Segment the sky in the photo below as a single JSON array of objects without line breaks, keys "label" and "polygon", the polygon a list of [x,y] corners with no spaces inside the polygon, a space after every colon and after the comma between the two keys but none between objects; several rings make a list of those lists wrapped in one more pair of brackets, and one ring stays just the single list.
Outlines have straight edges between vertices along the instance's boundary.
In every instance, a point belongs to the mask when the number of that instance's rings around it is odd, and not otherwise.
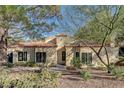
[{"label": "sky", "polygon": [[[78,17],[78,13],[77,15],[73,10],[72,6],[67,5],[63,5],[62,7],[61,5],[61,13],[63,17],[63,19],[61,20],[53,19],[58,25],[58,27],[51,32],[43,34],[47,37],[52,36],[62,33],[65,33],[71,35],[73,35],[75,31],[77,31],[78,28],[73,24],[72,25],[72,20],[71,22],[72,18],[70,18],[69,14],[70,15],[72,15],[74,17]],[[81,20],[75,18],[72,19],[77,22],[78,24],[83,25],[85,24],[85,21],[81,21]]]}]

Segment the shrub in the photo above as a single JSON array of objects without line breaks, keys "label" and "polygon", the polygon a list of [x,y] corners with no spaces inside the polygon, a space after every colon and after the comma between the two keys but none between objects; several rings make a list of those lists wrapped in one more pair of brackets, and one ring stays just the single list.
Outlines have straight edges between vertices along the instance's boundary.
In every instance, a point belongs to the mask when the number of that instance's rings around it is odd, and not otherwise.
[{"label": "shrub", "polygon": [[15,65],[11,63],[7,63],[6,66],[9,68],[11,68]]},{"label": "shrub", "polygon": [[69,70],[76,70],[76,68],[72,66],[67,66],[66,69]]},{"label": "shrub", "polygon": [[111,73],[113,75],[117,78],[115,79],[122,79],[124,76],[124,68],[115,66],[112,70]]},{"label": "shrub", "polygon": [[30,67],[35,67],[36,65],[36,63],[32,61],[28,61],[27,63],[26,61],[24,65]]},{"label": "shrub", "polygon": [[86,70],[82,71],[81,70],[80,74],[83,79],[87,81],[88,80],[92,78],[92,76],[90,72]]},{"label": "shrub", "polygon": [[60,78],[61,74],[62,73],[51,71],[50,71],[46,68],[44,68],[41,72],[41,73],[28,72],[20,73],[14,73],[14,74],[4,69],[1,69],[0,72],[0,87],[3,88],[3,87],[6,88],[16,88],[14,87],[19,88],[35,88],[50,87],[57,87],[59,78]]},{"label": "shrub", "polygon": [[81,64],[82,66],[80,59],[81,58],[75,58],[77,57],[73,58],[72,62],[71,63],[74,67],[79,68],[81,68]]}]

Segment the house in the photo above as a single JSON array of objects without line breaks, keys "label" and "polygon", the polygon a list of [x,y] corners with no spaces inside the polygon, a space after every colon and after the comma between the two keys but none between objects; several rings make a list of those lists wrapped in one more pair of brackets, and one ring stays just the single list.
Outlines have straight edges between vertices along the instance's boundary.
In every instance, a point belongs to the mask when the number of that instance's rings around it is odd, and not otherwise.
[{"label": "house", "polygon": [[[63,34],[60,34],[53,37],[50,37],[44,40],[39,41],[25,42],[20,42],[17,44],[9,46],[7,52],[8,50],[8,61],[13,63],[20,62],[25,62],[32,61],[38,63],[43,63],[47,62],[56,64],[60,64],[68,66],[70,66],[72,61],[74,57],[76,57],[80,58],[81,61],[85,63],[83,64],[91,64],[95,65],[95,64],[99,65],[99,63],[101,63],[96,55],[92,50],[92,49],[88,47],[88,46],[92,46],[93,48],[97,50],[101,45],[100,45],[96,43],[89,42],[87,46],[84,44],[80,41],[74,41],[73,38],[67,35]],[[119,47],[115,46],[114,47],[111,43],[110,45],[106,45],[107,47],[108,52],[110,60],[110,62],[114,62],[118,60],[118,57]],[[105,53],[106,52],[102,51],[101,55],[104,60],[107,60],[106,57]]]}]

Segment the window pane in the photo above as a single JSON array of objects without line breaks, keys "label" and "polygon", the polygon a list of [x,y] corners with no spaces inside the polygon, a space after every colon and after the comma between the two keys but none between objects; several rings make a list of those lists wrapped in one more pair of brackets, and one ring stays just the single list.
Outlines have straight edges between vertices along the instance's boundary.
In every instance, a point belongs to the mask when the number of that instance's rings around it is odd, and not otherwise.
[{"label": "window pane", "polygon": [[42,53],[38,52],[36,54],[36,62],[41,62],[41,54]]},{"label": "window pane", "polygon": [[62,61],[66,61],[66,52],[64,50],[62,53]]},{"label": "window pane", "polygon": [[82,62],[85,63],[87,62],[87,53],[82,53]]},{"label": "window pane", "polygon": [[41,62],[44,62],[44,59],[43,52],[41,52]]},{"label": "window pane", "polygon": [[36,55],[36,62],[46,62],[46,52],[37,52]]},{"label": "window pane", "polygon": [[91,64],[92,62],[92,53],[87,53],[87,64]]},{"label": "window pane", "polygon": [[78,52],[76,52],[76,58],[80,58],[80,53]]},{"label": "window pane", "polygon": [[46,61],[46,52],[43,52],[43,61],[41,61],[45,63]]},{"label": "window pane", "polygon": [[23,61],[27,61],[27,52],[24,52],[23,55]]},{"label": "window pane", "polygon": [[119,56],[120,56],[124,57],[124,48],[120,47],[122,48],[119,48]]},{"label": "window pane", "polygon": [[18,52],[18,61],[23,61],[23,52]]}]

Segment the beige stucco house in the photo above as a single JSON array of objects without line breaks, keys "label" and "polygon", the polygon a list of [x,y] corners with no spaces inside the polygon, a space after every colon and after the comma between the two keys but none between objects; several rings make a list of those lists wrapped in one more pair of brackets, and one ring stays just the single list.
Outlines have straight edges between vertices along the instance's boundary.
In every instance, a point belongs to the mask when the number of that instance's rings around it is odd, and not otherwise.
[{"label": "beige stucco house", "polygon": [[[94,43],[90,44],[89,43],[87,47],[86,45],[83,44],[79,41],[74,41],[72,37],[69,36],[64,34],[60,34],[53,37],[51,37],[41,41],[23,42],[21,42],[19,43],[8,47],[8,61],[13,62],[11,63],[21,62],[25,62],[32,61],[38,63],[43,63],[47,62],[57,64],[62,64],[68,66],[70,66],[72,61],[74,57],[76,57],[80,58],[81,61],[87,64],[88,63],[95,65],[98,65],[100,63],[99,60],[93,51],[88,46],[92,46],[93,47],[97,50],[100,46],[101,45]],[[119,48],[110,44],[110,45],[107,46],[108,52],[109,52],[110,62],[114,62],[118,60],[118,56]],[[102,52],[101,55],[104,60],[106,60],[106,57],[104,52]]]}]

